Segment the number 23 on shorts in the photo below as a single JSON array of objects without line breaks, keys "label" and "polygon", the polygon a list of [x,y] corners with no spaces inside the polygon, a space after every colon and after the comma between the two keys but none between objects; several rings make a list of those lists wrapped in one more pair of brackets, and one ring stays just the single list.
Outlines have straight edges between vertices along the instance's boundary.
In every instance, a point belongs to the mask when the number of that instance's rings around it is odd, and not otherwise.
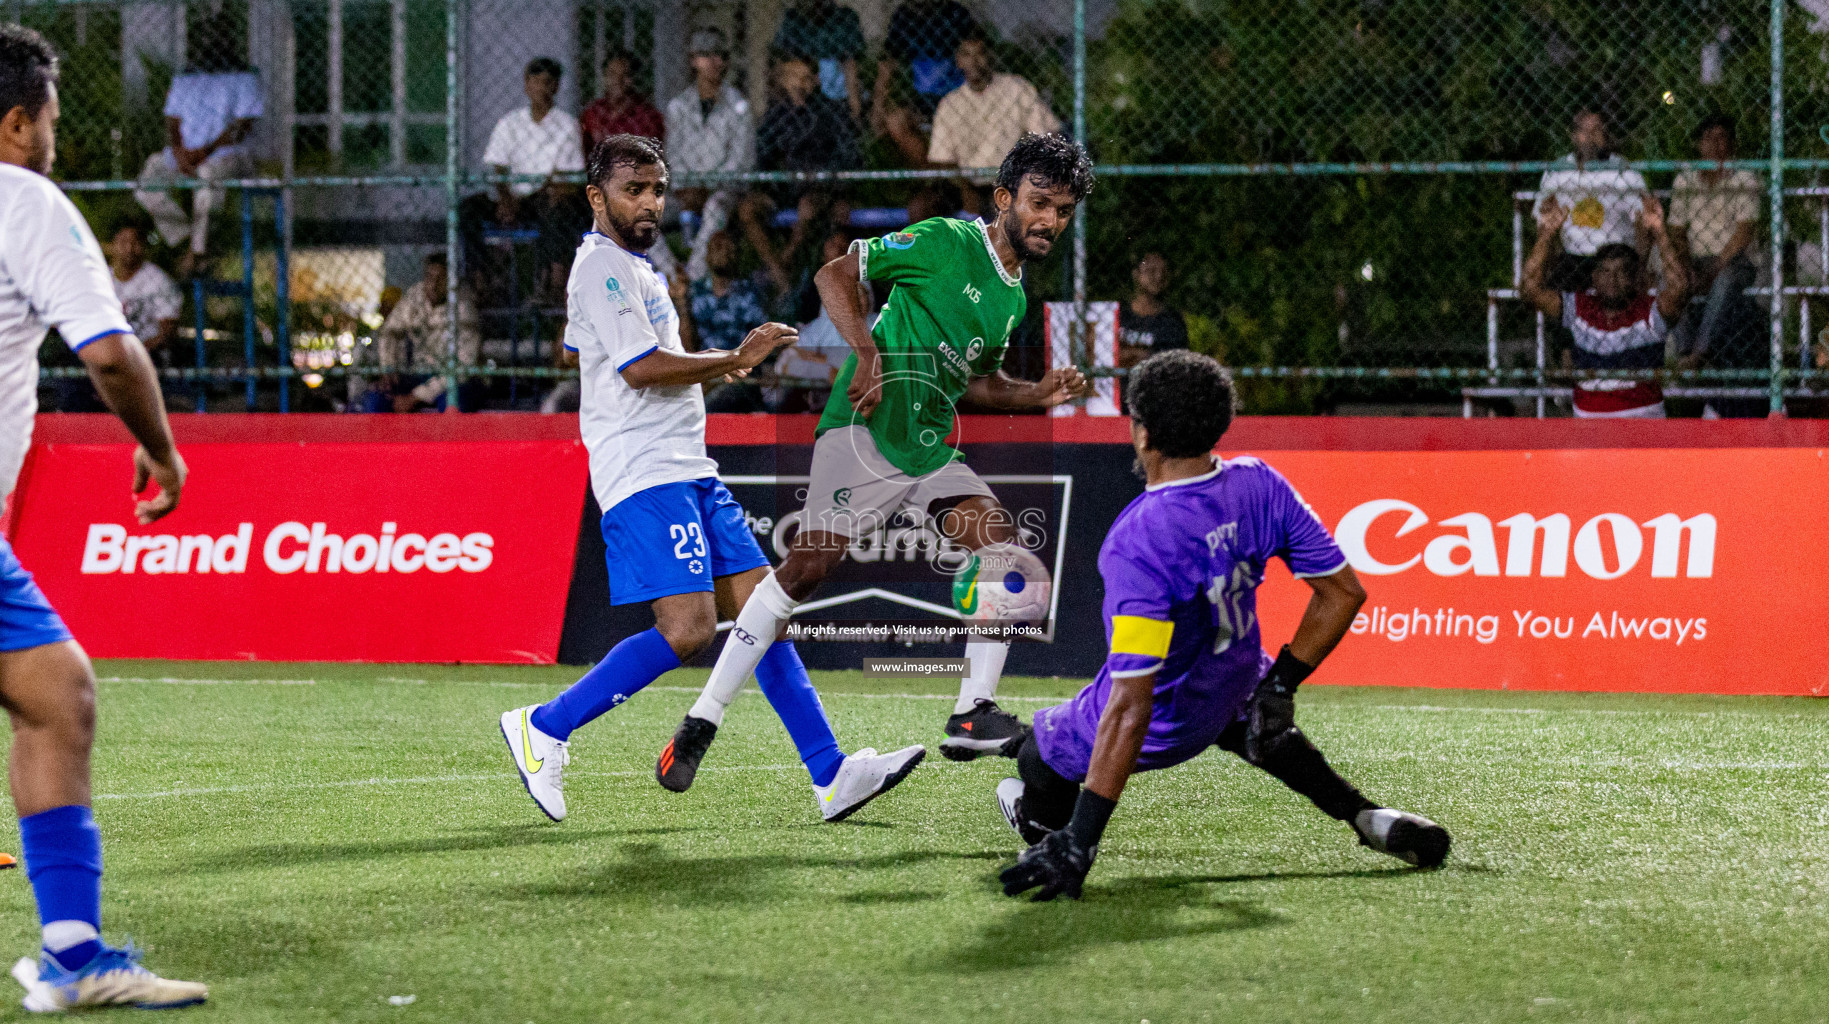
[{"label": "number 23 on shorts", "polygon": [[675,541],[673,551],[675,558],[683,560],[690,558],[703,558],[708,554],[700,524],[695,522],[671,524],[669,530],[670,537]]}]

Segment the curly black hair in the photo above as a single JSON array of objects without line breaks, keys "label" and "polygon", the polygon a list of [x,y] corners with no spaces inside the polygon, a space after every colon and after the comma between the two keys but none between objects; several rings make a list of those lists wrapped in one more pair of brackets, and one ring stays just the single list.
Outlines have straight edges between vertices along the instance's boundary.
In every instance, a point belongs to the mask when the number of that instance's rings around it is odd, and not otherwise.
[{"label": "curly black hair", "polygon": [[1076,202],[1083,201],[1092,189],[1094,182],[1093,164],[1083,147],[1059,133],[1040,134],[1027,133],[1020,138],[1003,160],[995,185],[1015,195],[1023,181],[1028,180],[1045,188],[1068,187]]},{"label": "curly black hair", "polygon": [[1148,448],[1171,458],[1197,457],[1211,452],[1232,421],[1236,400],[1231,373],[1215,359],[1187,350],[1172,350],[1151,356],[1131,370],[1124,386],[1131,417],[1148,432]]},{"label": "curly black hair", "polygon": [[607,188],[617,166],[641,167],[657,164],[661,166],[663,179],[667,177],[664,149],[660,142],[652,138],[630,134],[619,134],[603,138],[593,149],[587,164],[587,180],[601,189]]},{"label": "curly black hair", "polygon": [[27,115],[36,118],[50,98],[52,88],[59,78],[59,61],[55,50],[39,32],[14,24],[0,25],[0,117],[15,108],[23,108]]}]

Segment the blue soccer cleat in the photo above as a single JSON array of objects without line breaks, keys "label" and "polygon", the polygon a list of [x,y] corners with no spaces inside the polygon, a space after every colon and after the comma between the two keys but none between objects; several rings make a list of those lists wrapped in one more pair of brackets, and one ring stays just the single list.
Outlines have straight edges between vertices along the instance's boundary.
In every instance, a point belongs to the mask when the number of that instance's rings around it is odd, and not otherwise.
[{"label": "blue soccer cleat", "polygon": [[27,990],[22,1006],[30,1012],[58,1012],[78,1008],[128,1006],[139,1009],[170,1009],[203,1003],[209,993],[205,984],[160,978],[139,964],[141,952],[130,943],[123,949],[104,947],[88,964],[74,971],[64,969],[48,956],[19,959],[11,973]]}]

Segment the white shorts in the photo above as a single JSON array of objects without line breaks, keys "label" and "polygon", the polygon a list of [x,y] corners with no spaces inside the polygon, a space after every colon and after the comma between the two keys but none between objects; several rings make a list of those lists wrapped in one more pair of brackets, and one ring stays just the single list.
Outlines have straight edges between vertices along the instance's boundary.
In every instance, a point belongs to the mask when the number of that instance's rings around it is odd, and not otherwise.
[{"label": "white shorts", "polygon": [[828,431],[815,442],[802,530],[832,533],[853,539],[873,533],[905,509],[912,510],[925,522],[932,502],[951,498],[995,495],[977,474],[958,459],[921,477],[910,476],[891,464],[880,452],[867,426],[848,426]]}]

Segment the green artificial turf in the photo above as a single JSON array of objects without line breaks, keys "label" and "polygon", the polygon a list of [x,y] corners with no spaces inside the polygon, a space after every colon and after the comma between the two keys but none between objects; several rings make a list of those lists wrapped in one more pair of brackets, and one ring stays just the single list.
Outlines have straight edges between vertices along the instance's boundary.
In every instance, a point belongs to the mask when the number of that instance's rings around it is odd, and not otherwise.
[{"label": "green artificial turf", "polygon": [[[547,823],[523,793],[495,727],[500,711],[545,699],[576,674],[557,668],[103,662],[94,790],[108,858],[105,933],[142,942],[154,970],[211,983],[212,1002],[177,1018],[258,1021],[909,1021],[1730,1021],[1824,1020],[1829,1005],[1829,702],[1309,687],[1300,720],[1337,766],[1375,799],[1428,814],[1452,829],[1456,846],[1444,871],[1418,872],[1356,846],[1350,833],[1262,774],[1219,752],[1132,782],[1080,903],[1031,904],[1003,898],[994,882],[1017,848],[990,795],[1010,762],[928,760],[901,787],[842,825],[823,824],[786,736],[753,690],[735,704],[692,793],[667,794],[652,781],[652,764],[704,674],[680,671],[575,736],[565,824]],[[887,748],[938,740],[952,682],[818,677],[843,743]],[[0,950],[35,949],[35,915],[23,872],[0,874]],[[1009,679],[1006,704],[1026,714],[1072,682]]]}]

